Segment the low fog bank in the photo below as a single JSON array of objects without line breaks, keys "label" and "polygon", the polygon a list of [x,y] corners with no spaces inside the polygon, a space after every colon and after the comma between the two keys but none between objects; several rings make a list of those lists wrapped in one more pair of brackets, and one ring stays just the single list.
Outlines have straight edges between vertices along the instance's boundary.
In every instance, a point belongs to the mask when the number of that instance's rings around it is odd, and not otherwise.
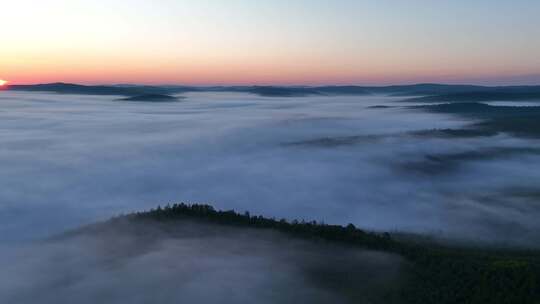
[{"label": "low fog bank", "polygon": [[359,250],[323,242],[314,242],[290,238],[278,232],[227,227],[184,220],[166,223],[150,221],[129,221],[123,219],[93,226],[43,242],[0,248],[0,303],[7,303],[103,303],[217,303],[395,303],[405,270],[404,260],[397,256],[379,252]]},{"label": "low fog bank", "polygon": [[443,113],[430,113],[402,106],[397,97],[371,96],[316,96],[297,98],[269,98],[237,93],[186,93],[182,103],[117,103],[112,97],[3,92],[0,96],[1,171],[0,240],[14,241],[45,236],[124,212],[153,208],[157,205],[181,201],[211,203],[220,209],[232,209],[291,219],[304,217],[335,224],[353,223],[358,227],[383,231],[402,231],[434,234],[447,237],[531,246],[540,245],[540,211],[535,194],[539,192],[540,176],[539,142],[534,139],[516,137],[508,134],[461,130],[479,121]]}]

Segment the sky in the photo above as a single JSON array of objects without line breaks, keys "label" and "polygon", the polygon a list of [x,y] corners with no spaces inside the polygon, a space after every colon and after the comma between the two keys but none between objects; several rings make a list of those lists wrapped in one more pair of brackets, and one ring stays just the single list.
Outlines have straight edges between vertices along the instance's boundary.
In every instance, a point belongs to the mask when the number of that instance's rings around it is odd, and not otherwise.
[{"label": "sky", "polygon": [[0,0],[0,78],[15,83],[39,83],[61,81],[92,84],[127,83],[204,85],[225,84],[379,84],[428,82],[498,84],[540,84],[540,1],[532,0],[501,1],[497,0],[372,0],[274,0],[270,1],[224,0],[50,0],[46,1],[24,0],[12,1]]}]

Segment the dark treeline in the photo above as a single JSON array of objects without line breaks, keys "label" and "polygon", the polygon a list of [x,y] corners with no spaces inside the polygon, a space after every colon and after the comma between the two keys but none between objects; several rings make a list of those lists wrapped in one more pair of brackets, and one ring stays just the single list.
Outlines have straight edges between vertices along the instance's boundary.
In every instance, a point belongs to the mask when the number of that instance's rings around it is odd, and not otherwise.
[{"label": "dark treeline", "polygon": [[351,224],[347,226],[331,225],[315,222],[278,220],[259,216],[252,216],[248,212],[241,214],[234,211],[219,211],[208,205],[190,205],[181,203],[158,208],[148,212],[136,213],[115,219],[170,221],[193,219],[221,225],[229,225],[261,229],[273,229],[292,236],[306,239],[330,241],[372,250],[377,250],[399,254],[407,259],[411,264],[410,270],[412,279],[404,283],[403,301],[408,303],[540,303],[540,253],[536,251],[469,247],[454,247],[432,243],[397,240],[387,233],[377,233],[364,231]]},{"label": "dark treeline", "polygon": [[479,132],[486,132],[487,136],[503,132],[512,134],[516,136],[536,138],[540,137],[540,107],[532,106],[497,106],[481,103],[469,102],[457,102],[455,103],[447,103],[431,105],[416,106],[412,106],[411,109],[419,109],[436,113],[441,113],[452,114],[480,120],[481,121],[470,126],[470,127]]},{"label": "dark treeline", "polygon": [[500,100],[538,100],[540,96],[540,86],[507,86],[495,87],[468,85],[424,84],[381,86],[301,86],[219,86],[203,87],[170,85],[166,86],[122,85],[110,85],[90,86],[67,83],[49,83],[45,84],[25,85],[11,85],[4,89],[19,91],[49,92],[77,94],[134,96],[148,94],[173,94],[191,92],[244,92],[269,97],[296,97],[316,95],[325,95],[329,96],[340,95],[355,95],[384,94],[396,96],[424,96],[410,100],[420,102],[445,101],[477,101]]},{"label": "dark treeline", "polygon": [[117,100],[120,101],[138,101],[157,102],[170,102],[177,101],[180,99],[177,97],[171,96],[163,94],[143,94],[145,95],[140,95],[119,99]]},{"label": "dark treeline", "polygon": [[168,205],[163,208],[159,207],[148,212],[136,213],[126,216],[131,219],[152,219],[161,221],[166,220],[173,220],[185,218],[195,218],[205,220],[214,223],[248,227],[273,229],[287,233],[307,238],[321,238],[326,240],[339,241],[343,241],[349,243],[357,243],[375,249],[389,249],[393,243],[388,233],[380,234],[366,232],[357,228],[351,224],[345,227],[337,225],[330,225],[313,221],[309,222],[295,220],[291,222],[284,219],[279,220],[268,218],[261,216],[252,216],[248,212],[241,214],[234,211],[217,211],[212,206],[195,204],[190,205],[182,203],[180,204]]}]

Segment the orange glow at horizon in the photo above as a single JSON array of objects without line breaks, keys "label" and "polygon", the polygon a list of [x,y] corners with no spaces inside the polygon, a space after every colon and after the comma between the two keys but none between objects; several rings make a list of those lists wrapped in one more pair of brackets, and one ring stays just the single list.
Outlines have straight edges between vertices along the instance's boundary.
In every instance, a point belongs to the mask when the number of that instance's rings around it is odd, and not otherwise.
[{"label": "orange glow at horizon", "polygon": [[[309,0],[285,1],[158,0],[161,6],[149,1],[123,1],[83,0],[55,0],[45,1],[19,0],[10,2],[0,10],[0,22],[12,30],[3,33],[0,51],[0,71],[3,77],[9,77],[9,85],[66,82],[85,84],[112,84],[116,83],[202,85],[353,85],[401,84],[425,82],[507,84],[540,84],[540,42],[531,38],[540,35],[538,16],[540,0],[493,1],[490,11],[479,3],[468,1],[466,6],[455,4],[463,1],[313,1]],[[471,17],[457,26],[454,17],[465,15]]]}]

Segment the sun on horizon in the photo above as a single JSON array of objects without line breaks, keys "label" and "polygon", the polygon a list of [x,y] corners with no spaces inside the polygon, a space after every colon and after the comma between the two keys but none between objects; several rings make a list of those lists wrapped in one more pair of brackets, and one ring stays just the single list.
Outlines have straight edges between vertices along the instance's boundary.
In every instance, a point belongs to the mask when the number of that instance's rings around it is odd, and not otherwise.
[{"label": "sun on horizon", "polygon": [[8,82],[8,81],[0,79],[0,86],[3,86],[7,84]]}]

